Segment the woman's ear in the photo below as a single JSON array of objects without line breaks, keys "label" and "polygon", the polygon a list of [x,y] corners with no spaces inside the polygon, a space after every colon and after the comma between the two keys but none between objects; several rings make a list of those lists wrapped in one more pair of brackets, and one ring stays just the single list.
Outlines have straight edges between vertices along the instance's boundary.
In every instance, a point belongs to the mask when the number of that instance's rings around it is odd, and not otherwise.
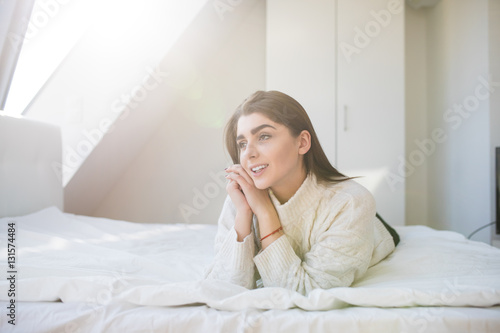
[{"label": "woman's ear", "polygon": [[303,130],[299,135],[298,139],[299,141],[299,154],[304,155],[308,152],[311,146],[311,137],[310,133],[307,130]]}]

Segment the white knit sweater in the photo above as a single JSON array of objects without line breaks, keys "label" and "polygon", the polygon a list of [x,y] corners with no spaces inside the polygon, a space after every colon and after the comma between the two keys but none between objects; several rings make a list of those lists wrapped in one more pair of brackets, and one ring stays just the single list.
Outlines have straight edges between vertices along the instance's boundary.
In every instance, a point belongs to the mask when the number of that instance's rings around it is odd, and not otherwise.
[{"label": "white knit sweater", "polygon": [[349,286],[364,274],[369,267],[377,263],[393,251],[394,245],[392,237],[383,225],[375,216],[376,211],[374,199],[370,192],[353,180],[349,180],[334,184],[328,183],[317,183],[315,175],[309,175],[293,197],[284,204],[280,203],[270,190],[269,194],[278,214],[284,234],[265,249],[261,250],[258,223],[254,216],[252,231],[242,242],[238,242],[234,224],[236,210],[229,197],[226,198],[218,224],[218,230],[215,240],[215,258],[204,276],[209,279],[220,279],[250,288],[255,288],[256,284],[268,287],[283,287],[305,294],[316,288],[330,289],[334,287]]}]

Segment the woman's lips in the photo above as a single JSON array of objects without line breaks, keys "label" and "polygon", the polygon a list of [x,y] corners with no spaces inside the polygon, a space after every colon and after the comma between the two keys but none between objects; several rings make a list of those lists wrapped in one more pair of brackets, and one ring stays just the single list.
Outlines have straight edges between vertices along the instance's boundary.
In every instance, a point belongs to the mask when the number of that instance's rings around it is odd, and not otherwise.
[{"label": "woman's lips", "polygon": [[251,168],[252,174],[255,176],[259,176],[266,170],[269,165],[267,164],[264,164]]}]

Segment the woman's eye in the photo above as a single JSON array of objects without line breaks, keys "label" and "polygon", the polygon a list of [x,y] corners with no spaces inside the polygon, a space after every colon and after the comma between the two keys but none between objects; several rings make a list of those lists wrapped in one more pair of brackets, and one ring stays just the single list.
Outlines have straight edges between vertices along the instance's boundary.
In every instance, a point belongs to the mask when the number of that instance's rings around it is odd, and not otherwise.
[{"label": "woman's eye", "polygon": [[246,146],[246,142],[241,142],[237,143],[237,144],[240,150],[245,148]]},{"label": "woman's eye", "polygon": [[261,135],[260,136],[260,140],[263,140],[261,141],[269,139],[271,136],[267,134],[263,134]]}]

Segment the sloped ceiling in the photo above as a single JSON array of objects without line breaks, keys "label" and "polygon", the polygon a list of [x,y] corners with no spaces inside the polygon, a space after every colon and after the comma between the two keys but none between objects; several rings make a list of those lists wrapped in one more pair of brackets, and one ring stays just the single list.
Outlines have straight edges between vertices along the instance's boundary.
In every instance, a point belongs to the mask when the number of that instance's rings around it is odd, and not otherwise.
[{"label": "sloped ceiling", "polygon": [[[193,67],[202,67],[211,59],[217,56],[218,51],[232,32],[259,1],[237,2],[232,6],[225,2],[208,1],[186,30],[162,60],[157,67],[148,69],[146,75],[137,81],[136,91],[136,99],[124,98],[119,102],[125,111],[112,125],[111,129],[102,138],[65,187],[65,211],[78,214],[92,215],[102,201],[151,137],[165,120],[181,96],[187,92],[196,94],[196,82],[192,82],[190,73]],[[93,134],[89,132],[87,142],[99,136],[97,132]],[[131,95],[133,91],[129,90],[123,93]]]}]

